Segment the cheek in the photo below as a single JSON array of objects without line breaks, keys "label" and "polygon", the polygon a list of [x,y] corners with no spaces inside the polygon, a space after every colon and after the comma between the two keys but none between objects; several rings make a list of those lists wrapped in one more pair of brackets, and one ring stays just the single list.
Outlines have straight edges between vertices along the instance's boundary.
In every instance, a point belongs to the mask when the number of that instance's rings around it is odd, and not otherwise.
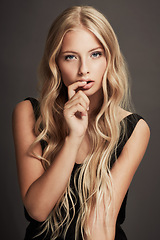
[{"label": "cheek", "polygon": [[72,70],[68,67],[64,66],[59,66],[60,71],[62,79],[62,80],[65,85],[65,86],[69,87],[68,86],[72,81],[72,77],[73,71],[70,71]]},{"label": "cheek", "polygon": [[95,67],[95,72],[98,72],[96,73],[100,76],[98,77],[103,77],[104,74],[107,66],[107,63],[105,59],[104,61],[100,62],[99,61],[99,65],[98,63],[96,69]]}]

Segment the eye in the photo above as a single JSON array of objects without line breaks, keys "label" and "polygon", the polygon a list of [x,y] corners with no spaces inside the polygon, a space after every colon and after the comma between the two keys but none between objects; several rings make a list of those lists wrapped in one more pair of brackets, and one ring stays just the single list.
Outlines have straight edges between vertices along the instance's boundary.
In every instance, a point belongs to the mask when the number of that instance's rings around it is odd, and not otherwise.
[{"label": "eye", "polygon": [[73,55],[66,55],[65,58],[65,60],[69,61],[70,60],[76,59],[77,58]]},{"label": "eye", "polygon": [[94,52],[91,54],[92,59],[93,58],[97,58],[101,56],[102,54],[102,52],[98,51]]}]

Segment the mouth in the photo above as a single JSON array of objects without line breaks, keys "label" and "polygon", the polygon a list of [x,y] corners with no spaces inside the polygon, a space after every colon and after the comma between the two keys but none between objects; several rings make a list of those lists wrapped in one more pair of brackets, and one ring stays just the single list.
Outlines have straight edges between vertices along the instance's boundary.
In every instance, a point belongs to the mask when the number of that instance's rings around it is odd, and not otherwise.
[{"label": "mouth", "polygon": [[87,83],[82,87],[78,87],[76,91],[77,92],[80,90],[84,91],[89,89],[94,85],[95,81],[88,79],[89,80],[85,79],[81,79],[83,80],[79,80],[76,82],[81,81],[82,81]]},{"label": "mouth", "polygon": [[95,81],[91,80],[88,80],[87,82],[86,80],[87,84],[88,84]]},{"label": "mouth", "polygon": [[87,90],[91,88],[94,84],[94,81],[90,80],[88,80],[87,82],[86,80],[86,86],[85,84],[82,88],[82,90]]}]

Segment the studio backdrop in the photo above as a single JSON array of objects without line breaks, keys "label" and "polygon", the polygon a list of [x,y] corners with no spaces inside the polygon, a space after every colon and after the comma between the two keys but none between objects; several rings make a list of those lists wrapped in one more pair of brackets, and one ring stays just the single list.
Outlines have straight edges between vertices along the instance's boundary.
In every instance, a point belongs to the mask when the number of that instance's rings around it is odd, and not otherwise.
[{"label": "studio backdrop", "polygon": [[129,240],[145,240],[160,239],[159,226],[160,201],[159,182],[159,171],[160,167],[159,150],[160,118],[160,60],[160,27],[160,13],[159,15],[160,4],[160,0],[136,0],[132,1],[124,0],[96,0],[88,1],[68,0],[64,1],[44,0],[18,0],[14,1],[2,0],[0,17],[1,31],[0,45],[1,49],[0,59],[1,63],[0,85],[1,95],[1,139],[1,163],[0,186],[1,191],[0,204],[1,221],[0,225],[1,239],[6,240],[14,239],[19,240],[23,240],[27,222],[24,217],[22,203],[18,184],[11,125],[12,112],[16,104],[29,96],[34,97],[38,97],[37,86],[37,69],[43,53],[46,37],[50,26],[55,17],[67,7],[75,5],[91,5],[99,10],[107,17],[113,28],[118,38],[122,52],[126,59],[128,64],[131,77],[132,87],[132,96],[135,107],[137,113],[143,116],[149,125],[151,130],[151,136],[148,148],[141,164],[135,175],[130,187],[124,228]]}]

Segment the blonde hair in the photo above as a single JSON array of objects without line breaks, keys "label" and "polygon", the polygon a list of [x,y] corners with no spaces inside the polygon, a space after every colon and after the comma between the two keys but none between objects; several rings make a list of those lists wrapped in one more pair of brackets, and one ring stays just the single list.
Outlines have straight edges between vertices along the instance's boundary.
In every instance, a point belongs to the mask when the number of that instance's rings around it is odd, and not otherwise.
[{"label": "blonde hair", "polygon": [[[100,41],[104,48],[108,64],[104,75],[102,84],[103,90],[103,101],[98,108],[94,112],[94,118],[90,121],[87,129],[91,145],[91,149],[83,164],[78,168],[74,178],[75,187],[79,194],[80,208],[76,225],[75,237],[78,238],[78,232],[81,228],[82,237],[90,235],[88,224],[89,216],[94,205],[97,207],[99,202],[102,198],[109,202],[112,200],[112,185],[110,169],[111,156],[115,154],[121,130],[117,115],[117,110],[119,106],[126,109],[128,98],[128,77],[126,64],[120,50],[116,36],[111,26],[105,17],[99,12],[92,7],[88,6],[74,6],[64,11],[53,23],[50,29],[47,39],[43,58],[41,62],[39,74],[42,81],[40,101],[40,115],[35,124],[35,132],[37,137],[32,147],[38,142],[43,141],[47,143],[42,156],[36,156],[41,160],[43,165],[46,170],[54,160],[55,157],[63,146],[64,140],[67,135],[67,127],[63,115],[63,109],[64,105],[67,100],[67,90],[62,81],[58,66],[56,62],[59,54],[64,36],[66,32],[80,26],[84,27],[91,31]],[[65,237],[68,228],[75,215],[75,204],[77,199],[71,188],[69,178],[68,185],[64,193],[59,200],[43,225],[43,231],[51,229],[52,233],[52,239],[56,239],[59,235],[63,228],[63,236]],[[70,217],[70,205],[72,205],[73,215]],[[108,201],[108,190],[110,194]],[[106,216],[107,214],[107,206],[106,208]]]}]

